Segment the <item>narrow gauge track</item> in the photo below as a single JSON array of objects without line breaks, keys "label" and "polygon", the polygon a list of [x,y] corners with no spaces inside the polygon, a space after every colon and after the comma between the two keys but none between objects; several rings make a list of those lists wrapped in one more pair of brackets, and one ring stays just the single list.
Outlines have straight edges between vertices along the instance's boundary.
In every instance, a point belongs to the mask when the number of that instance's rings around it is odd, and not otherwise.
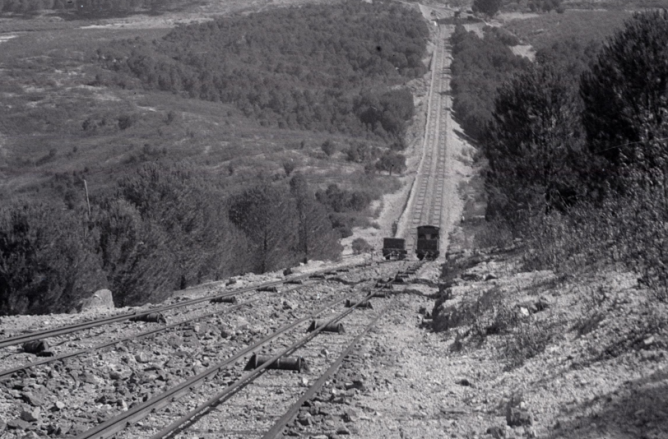
[{"label": "narrow gauge track", "polygon": [[[296,319],[255,343],[251,344],[194,376],[169,389],[77,436],[77,439],[117,437],[166,437],[187,427],[195,427],[204,414],[215,414],[214,418],[207,416],[208,422],[225,423],[229,426],[212,427],[216,432],[215,437],[223,437],[229,429],[235,436],[247,426],[247,420],[254,417],[262,426],[260,434],[280,418],[282,412],[304,389],[297,384],[299,377],[289,372],[265,369],[280,357],[299,352],[309,363],[310,371],[306,376],[310,378],[322,374],[335,355],[347,348],[353,338],[357,337],[368,324],[368,315],[378,316],[376,310],[355,311],[361,304],[371,300],[377,309],[385,299],[374,298],[375,292],[366,287],[366,292],[357,291],[354,306],[337,313],[335,317],[327,317],[322,314],[342,309],[345,298],[338,299],[308,316]],[[268,355],[272,358],[251,371],[243,372],[239,360],[252,353]],[[340,321],[345,318],[347,334],[315,336],[328,324]],[[233,401],[245,398],[246,402],[239,405],[232,405],[232,411],[227,411],[227,420],[218,410],[219,404],[233,397]],[[319,326],[307,336],[303,335],[308,324],[317,316],[321,316]],[[259,408],[251,410],[247,407],[249,399],[258,400]],[[276,392],[276,381],[287,379]],[[248,392],[257,393],[257,397],[250,397]],[[336,342],[331,341],[331,337],[338,338]],[[232,425],[240,422],[244,425]]]},{"label": "narrow gauge track", "polygon": [[[215,361],[225,358],[229,353],[243,348],[288,319],[296,319],[295,311],[285,311],[281,306],[283,298],[297,301],[300,305],[297,315],[317,306],[321,298],[324,303],[342,295],[340,291],[354,289],[338,278],[329,283],[326,278],[291,290],[304,292],[294,297],[287,295],[287,291],[263,294],[252,302],[263,302],[260,308],[251,308],[247,302],[220,310],[223,316],[212,316],[214,321],[208,324],[204,321],[198,333],[191,321],[175,323],[165,330],[163,326],[121,340],[114,340],[95,346],[109,352],[92,355],[94,349],[83,349],[59,358],[47,358],[55,363],[50,368],[46,361],[27,365],[32,371],[9,370],[4,376],[8,384],[0,389],[0,412],[20,414],[20,400],[26,401],[26,395],[38,392],[46,405],[61,401],[66,406],[47,418],[51,419],[51,425],[42,425],[51,434],[62,426],[72,435],[88,428],[122,410],[126,410],[182,380],[192,377]],[[361,288],[404,263],[395,261],[376,265],[357,272],[351,270],[352,283]],[[243,312],[251,310],[254,316],[246,316],[248,323],[234,334],[223,335],[215,328],[231,319],[244,318],[231,312],[236,309]],[[148,352],[148,360],[135,360],[135,352]],[[91,398],[82,406],[80,395],[93,393]],[[140,335],[144,337],[154,336],[141,344]],[[366,283],[356,284],[363,278],[369,279]],[[207,327],[213,328],[215,332],[208,332]],[[259,317],[258,312],[265,312]]]},{"label": "narrow gauge track", "polygon": [[[206,319],[221,318],[232,311],[240,308],[252,306],[256,303],[264,300],[269,301],[284,298],[291,293],[303,289],[314,288],[321,284],[326,283],[328,279],[319,279],[277,292],[269,291],[259,291],[251,299],[237,305],[223,302],[214,304],[208,302],[202,306],[192,309],[183,310],[176,315],[168,316],[169,324],[162,325],[158,323],[136,322],[116,322],[122,326],[109,327],[110,323],[96,333],[92,333],[85,329],[78,332],[79,336],[74,340],[68,339],[57,343],[53,343],[50,349],[55,352],[53,356],[18,366],[14,365],[16,361],[15,356],[33,356],[17,349],[13,356],[11,353],[0,358],[0,382],[9,378],[14,373],[50,363],[87,354],[117,345],[175,329],[190,324],[202,321],[206,324]],[[152,329],[138,332],[119,338],[116,334],[133,330],[140,330],[148,326]],[[72,351],[67,351],[62,348],[79,348]],[[236,299],[236,295],[224,297]],[[173,321],[178,314],[178,321]]]},{"label": "narrow gauge track", "polygon": [[[201,321],[206,325],[206,319],[219,318],[234,310],[252,306],[260,301],[268,302],[285,299],[289,299],[288,294],[304,289],[315,288],[326,283],[328,279],[315,279],[309,283],[303,284],[277,292],[269,291],[261,291],[249,300],[235,305],[228,303],[213,304],[208,303],[195,311],[208,311],[204,313],[190,313],[180,320],[169,324],[161,325],[156,328],[154,323],[132,322],[128,324],[138,328],[146,326],[153,327],[150,329],[119,338],[114,334],[129,327],[117,328],[111,331],[102,331],[98,334],[86,334],[85,338],[77,341],[77,345],[83,344],[89,346],[82,349],[62,353],[23,365],[7,367],[2,370],[3,364],[12,364],[12,355],[7,355],[0,360],[0,382],[9,378],[15,373],[50,363],[88,354],[120,344],[130,342],[142,338],[160,334],[190,324]],[[67,343],[69,347],[75,343]]]},{"label": "narrow gauge track", "polygon": [[[18,366],[11,367],[0,371],[0,381],[6,380],[17,372],[23,371],[54,362],[68,359],[88,354],[108,348],[116,345],[151,336],[210,318],[218,317],[225,313],[245,307],[251,306],[255,303],[267,298],[269,294],[257,296],[248,301],[239,304],[221,303],[214,306],[215,311],[210,311],[212,304],[206,306],[209,312],[193,316],[189,316],[180,321],[153,328],[127,336],[119,338],[114,338],[113,334],[109,334],[105,331],[101,335],[110,335],[110,340],[105,340],[89,347],[44,358],[44,359]],[[308,284],[285,290],[280,292],[278,297],[282,297],[291,292],[311,286],[315,286],[315,284]],[[136,323],[143,326],[143,322]],[[272,297],[277,297],[275,293]],[[92,342],[89,338],[87,342]],[[148,324],[152,326],[156,325]]]},{"label": "narrow gauge track", "polygon": [[[213,299],[225,298],[265,288],[276,287],[291,281],[304,280],[312,277],[315,275],[323,275],[333,270],[322,270],[317,272],[292,277],[275,281],[267,282],[238,289],[228,291],[216,295],[201,297],[167,305],[159,306],[140,312],[129,312],[90,321],[73,324],[60,327],[36,331],[31,332],[8,337],[0,340],[0,348],[4,348],[21,344],[31,341],[41,340],[106,325],[156,313],[162,313],[170,310],[187,307],[209,301]],[[367,265],[350,265],[352,266],[341,267],[333,271],[348,270],[352,268],[362,268]]]},{"label": "narrow gauge track", "polygon": [[446,107],[448,100],[444,95],[449,87],[446,74],[449,68],[445,54],[446,38],[446,33],[443,26],[439,26],[436,38],[436,46],[434,50],[432,74],[428,97],[427,118],[423,147],[423,156],[415,183],[414,196],[409,216],[410,226],[406,231],[405,239],[409,253],[415,252],[416,240],[414,230],[421,225],[433,225],[441,228],[444,199],[447,122]]}]

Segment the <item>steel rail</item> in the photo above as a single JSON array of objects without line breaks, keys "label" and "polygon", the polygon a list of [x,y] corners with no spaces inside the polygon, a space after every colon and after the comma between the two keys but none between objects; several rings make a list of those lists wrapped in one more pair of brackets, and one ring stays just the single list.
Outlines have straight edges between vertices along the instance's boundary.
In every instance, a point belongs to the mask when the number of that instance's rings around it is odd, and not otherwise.
[{"label": "steel rail", "polygon": [[[166,331],[175,327],[214,316],[222,312],[226,312],[234,310],[253,302],[253,300],[223,308],[218,310],[164,326],[132,335],[93,346],[92,347],[68,353],[61,354],[38,361],[0,371],[0,382],[6,380],[8,376],[16,372],[49,363],[75,357],[113,346],[113,345],[135,339],[142,338]],[[295,291],[309,285],[301,285],[282,292],[281,294]]]},{"label": "steel rail", "polygon": [[389,305],[384,308],[366,327],[361,333],[357,335],[349,345],[329,368],[314,383],[291,407],[262,437],[262,439],[276,439],[287,425],[297,414],[305,402],[313,398],[317,392],[321,390],[326,381],[334,375],[342,364],[345,359],[353,350],[359,342],[376,324],[394,302],[393,300]]},{"label": "steel rail", "polygon": [[223,311],[230,311],[241,307],[247,303],[235,305],[212,312],[190,319],[135,334],[119,339],[96,345],[92,347],[68,353],[61,354],[38,361],[15,367],[11,369],[0,371],[0,382],[10,375],[21,370],[29,369],[37,366],[78,356],[93,352],[102,349],[127,341],[134,339],[142,338],[180,326],[198,320],[211,317],[218,314]]},{"label": "steel rail", "polygon": [[[434,51],[432,73],[427,101],[427,120],[425,126],[423,146],[423,155],[416,179],[415,187],[416,191],[412,202],[408,221],[413,228],[421,224],[430,224],[435,205],[431,197],[437,186],[436,178],[439,170],[440,149],[438,148],[441,133],[440,126],[443,119],[441,115],[441,105],[442,99],[441,94],[443,81],[444,59],[442,33],[442,27],[438,26],[436,46]],[[417,246],[416,238],[410,231],[406,231],[407,235],[407,248],[409,252],[414,251]]]},{"label": "steel rail", "polygon": [[367,296],[342,313],[329,320],[316,328],[306,336],[291,345],[272,357],[252,371],[248,372],[245,376],[212,397],[155,434],[150,437],[150,439],[161,439],[170,435],[180,429],[182,425],[186,424],[196,416],[200,415],[206,410],[213,408],[222,399],[234,393],[261,375],[268,367],[279,359],[292,353],[305,345],[319,334],[327,325],[335,323],[339,321],[351,313],[362,303],[371,298],[371,294]]},{"label": "steel rail", "polygon": [[[152,412],[168,405],[188,393],[206,379],[216,374],[222,369],[234,363],[239,359],[259,348],[263,345],[302,323],[311,319],[325,311],[345,301],[345,299],[339,299],[325,306],[308,316],[299,319],[292,323],[286,325],[254,344],[243,349],[224,361],[216,364],[167,391],[142,403],[95,427],[77,436],[76,439],[101,439],[109,437],[122,430],[127,426],[142,419]],[[351,312],[353,308],[346,310]]]},{"label": "steel rail", "polygon": [[[53,337],[118,322],[128,320],[132,318],[188,306],[196,304],[216,298],[223,298],[263,288],[281,285],[290,280],[306,279],[314,274],[323,273],[333,270],[330,268],[311,273],[280,280],[264,283],[229,291],[216,295],[197,298],[173,304],[156,307],[146,311],[125,313],[101,319],[64,326],[57,328],[47,329],[14,336],[3,339],[0,343],[0,348],[2,348],[36,340]],[[365,264],[353,264],[339,268],[350,268],[367,266]]]}]

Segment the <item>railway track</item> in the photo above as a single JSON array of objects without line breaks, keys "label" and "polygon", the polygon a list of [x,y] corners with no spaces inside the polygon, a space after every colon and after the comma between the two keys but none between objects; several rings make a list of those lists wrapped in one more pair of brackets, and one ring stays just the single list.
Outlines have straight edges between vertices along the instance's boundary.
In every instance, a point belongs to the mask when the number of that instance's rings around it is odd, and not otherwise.
[{"label": "railway track", "polygon": [[446,143],[447,127],[447,108],[449,104],[447,93],[449,86],[449,61],[446,56],[447,33],[444,26],[439,26],[434,50],[432,74],[428,98],[427,119],[423,144],[423,155],[413,188],[412,201],[410,205],[408,227],[405,231],[406,246],[409,254],[415,251],[416,242],[415,229],[421,225],[442,226],[446,183],[446,165],[447,147]]},{"label": "railway track", "polygon": [[[0,371],[0,381],[6,380],[5,388],[0,387],[0,411],[17,413],[15,405],[32,401],[33,395],[44,388],[44,395],[90,391],[95,388],[97,397],[87,408],[62,397],[65,406],[49,416],[55,420],[52,424],[41,426],[50,434],[80,435],[118,416],[135,416],[133,410],[180,385],[186,385],[176,391],[180,397],[202,388],[229,386],[243,377],[232,369],[232,363],[255,351],[270,355],[281,344],[273,339],[292,329],[294,337],[303,333],[303,327],[313,319],[313,313],[308,310],[325,302],[330,302],[320,313],[333,306],[342,307],[342,292],[353,301],[365,296],[359,291],[372,288],[377,279],[379,267],[370,267],[367,276],[368,280],[352,286],[317,278],[317,283],[292,288],[281,293],[268,292],[244,303],[224,304],[222,308],[198,315],[194,318],[166,325],[144,324],[150,328],[142,332],[100,343],[88,348],[61,354],[29,364]],[[228,318],[248,318],[249,328],[224,337],[220,332],[197,328],[214,328]],[[123,437],[147,437],[154,433],[146,429],[146,425],[153,425],[156,419],[143,420],[144,413],[133,421],[140,422],[128,433],[118,433]],[[281,309],[283,298],[299,302],[303,312]],[[381,265],[383,272],[404,267],[406,263],[394,262]],[[162,351],[159,356],[150,354],[148,359],[139,359],[139,352]],[[53,398],[44,397],[43,406],[53,403]],[[336,349],[329,345],[330,357],[335,355]],[[252,320],[246,313],[251,309],[256,317]],[[194,347],[185,341],[195,339]],[[58,418],[66,428],[60,430]],[[176,398],[172,394],[167,398],[170,402]],[[128,426],[127,418],[119,425]],[[260,331],[253,330],[261,325],[265,327]],[[212,380],[209,375],[219,377],[218,381]],[[149,414],[158,410],[152,406]],[[92,437],[111,437],[97,434]],[[240,390],[248,386],[238,384]],[[212,367],[219,365],[214,374]]]},{"label": "railway track", "polygon": [[334,270],[324,270],[314,273],[295,276],[285,279],[268,282],[223,292],[223,293],[210,296],[205,296],[166,305],[157,306],[145,311],[123,313],[112,316],[55,328],[40,330],[11,336],[0,339],[0,349],[21,344],[32,341],[40,340],[107,325],[118,322],[126,321],[151,314],[162,313],[179,308],[183,308],[202,303],[209,302],[213,299],[222,299],[246,293],[279,286],[294,281],[302,281],[350,269],[352,265]]}]

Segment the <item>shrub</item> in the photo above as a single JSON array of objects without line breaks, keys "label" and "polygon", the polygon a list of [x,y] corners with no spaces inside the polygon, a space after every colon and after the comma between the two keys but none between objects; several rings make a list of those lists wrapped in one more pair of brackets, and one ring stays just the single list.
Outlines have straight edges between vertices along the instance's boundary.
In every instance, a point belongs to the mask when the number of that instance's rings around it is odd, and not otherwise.
[{"label": "shrub", "polygon": [[358,255],[359,254],[365,253],[369,253],[373,252],[373,248],[367,241],[362,238],[356,238],[352,243],[352,247],[354,254]]},{"label": "shrub", "polygon": [[520,367],[527,360],[543,352],[553,338],[553,334],[550,328],[545,324],[539,321],[535,321],[531,317],[521,321],[513,330],[510,336],[506,337],[506,344],[504,350],[504,354],[506,358],[506,367],[508,370]]},{"label": "shrub", "polygon": [[321,146],[322,151],[329,157],[330,157],[336,153],[337,149],[336,144],[330,140],[326,140]]},{"label": "shrub", "polygon": [[379,159],[375,166],[377,170],[382,171],[387,171],[391,176],[393,172],[399,174],[403,173],[406,169],[406,159],[404,155],[392,152],[387,152]]},{"label": "shrub", "polygon": [[136,115],[130,114],[126,114],[119,116],[117,120],[119,129],[124,130],[129,128],[134,125],[137,119]]},{"label": "shrub", "polygon": [[286,176],[290,176],[296,167],[296,164],[292,160],[288,161],[285,161],[281,164],[285,172]]},{"label": "shrub", "polygon": [[502,3],[501,0],[474,0],[472,6],[473,12],[479,12],[488,16],[492,17],[497,14]]},{"label": "shrub", "polygon": [[84,217],[82,212],[64,211],[61,206],[51,206],[43,204],[7,205],[0,210],[0,314],[38,314],[70,311],[84,298],[107,284],[100,270],[100,262],[94,252],[94,243],[83,221]]},{"label": "shrub", "polygon": [[620,189],[616,182],[622,165],[631,164],[638,158],[635,152],[642,152],[644,159],[657,162],[666,160],[666,150],[646,148],[642,151],[633,151],[637,142],[665,138],[665,123],[668,104],[668,71],[665,67],[668,62],[668,10],[638,13],[604,46],[590,72],[584,74],[581,83],[581,94],[584,101],[583,122],[586,131],[589,150],[604,159],[596,169],[594,177],[598,182],[607,181],[616,189]]},{"label": "shrub", "polygon": [[350,191],[342,189],[336,184],[330,184],[325,192],[321,190],[316,193],[316,198],[322,203],[330,207],[335,212],[359,212],[367,208],[371,202],[372,198],[370,194],[364,191]]}]

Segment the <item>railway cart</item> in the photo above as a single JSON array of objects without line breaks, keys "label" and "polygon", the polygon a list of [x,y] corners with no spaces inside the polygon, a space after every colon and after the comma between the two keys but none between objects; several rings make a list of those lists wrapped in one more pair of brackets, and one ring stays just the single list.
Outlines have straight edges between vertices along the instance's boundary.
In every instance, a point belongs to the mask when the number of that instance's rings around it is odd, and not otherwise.
[{"label": "railway cart", "polygon": [[407,251],[405,248],[405,240],[400,238],[383,238],[383,247],[382,251],[383,257],[387,260],[395,259],[396,260],[401,260],[405,259],[407,255]]},{"label": "railway cart", "polygon": [[417,228],[417,240],[416,253],[419,260],[427,259],[428,260],[434,260],[438,258],[439,254],[439,249],[440,231],[439,227],[428,225],[424,225]]}]

